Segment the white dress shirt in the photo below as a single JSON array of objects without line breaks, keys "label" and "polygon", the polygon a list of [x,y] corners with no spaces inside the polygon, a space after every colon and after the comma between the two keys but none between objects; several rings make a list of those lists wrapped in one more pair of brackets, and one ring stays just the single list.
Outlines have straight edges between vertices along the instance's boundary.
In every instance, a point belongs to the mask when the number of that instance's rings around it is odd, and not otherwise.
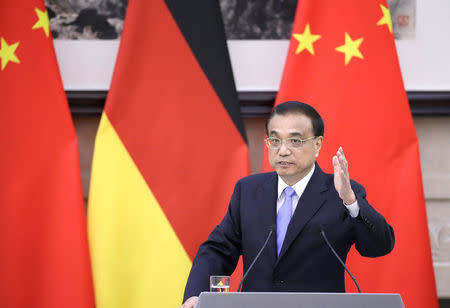
[{"label": "white dress shirt", "polygon": [[[311,178],[313,174],[315,169],[315,164],[307,175],[302,179],[293,185],[292,187],[296,193],[292,197],[292,203],[293,207],[292,214],[293,214],[297,206],[299,200]],[[288,186],[279,175],[278,177],[278,187],[277,210],[277,214],[285,199],[284,189]],[[348,209],[350,216],[354,218],[358,216],[359,212],[359,206],[356,200],[353,204],[347,205],[343,202],[344,206]]]}]

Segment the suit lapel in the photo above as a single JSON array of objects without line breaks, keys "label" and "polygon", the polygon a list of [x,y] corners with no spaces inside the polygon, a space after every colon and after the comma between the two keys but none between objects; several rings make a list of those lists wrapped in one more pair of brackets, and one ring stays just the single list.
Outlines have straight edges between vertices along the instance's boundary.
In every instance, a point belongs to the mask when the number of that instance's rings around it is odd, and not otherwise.
[{"label": "suit lapel", "polygon": [[276,265],[283,256],[289,247],[308,222],[325,202],[325,194],[320,193],[327,189],[324,183],[323,178],[323,173],[316,163],[316,168],[299,201],[293,216],[290,221],[280,254],[276,263]]},{"label": "suit lapel", "polygon": [[[269,174],[268,179],[259,188],[256,201],[258,205],[262,205],[262,210],[258,211],[259,223],[259,229],[262,230],[264,238],[268,235],[269,229],[271,225],[276,225],[276,213],[277,191],[277,185],[278,179],[277,174],[274,172]],[[270,259],[270,264],[275,264],[277,258],[276,249],[276,231],[274,231],[271,237],[265,250],[269,251]]]}]

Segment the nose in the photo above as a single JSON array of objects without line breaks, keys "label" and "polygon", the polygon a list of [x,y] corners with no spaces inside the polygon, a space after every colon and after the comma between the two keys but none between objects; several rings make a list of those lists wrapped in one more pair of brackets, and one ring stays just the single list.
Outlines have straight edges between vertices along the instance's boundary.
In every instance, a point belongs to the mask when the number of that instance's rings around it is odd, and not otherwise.
[{"label": "nose", "polygon": [[288,146],[287,147],[286,142],[282,142],[278,152],[278,154],[282,156],[286,156],[290,154],[290,150]]}]

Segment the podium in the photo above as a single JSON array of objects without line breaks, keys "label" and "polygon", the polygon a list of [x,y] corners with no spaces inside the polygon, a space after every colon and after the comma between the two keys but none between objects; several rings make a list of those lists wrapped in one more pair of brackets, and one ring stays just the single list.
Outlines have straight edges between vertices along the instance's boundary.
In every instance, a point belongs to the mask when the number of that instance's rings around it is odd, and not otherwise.
[{"label": "podium", "polygon": [[202,292],[196,305],[195,308],[349,308],[353,307],[358,308],[404,308],[404,305],[399,294],[381,294],[359,293],[303,293],[253,292],[237,293],[233,292],[225,293]]}]

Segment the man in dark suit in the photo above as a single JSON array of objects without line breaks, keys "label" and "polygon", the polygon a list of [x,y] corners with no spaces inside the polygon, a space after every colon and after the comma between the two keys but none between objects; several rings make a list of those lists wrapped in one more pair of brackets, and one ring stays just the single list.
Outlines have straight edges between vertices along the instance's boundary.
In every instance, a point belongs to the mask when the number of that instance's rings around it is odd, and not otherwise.
[{"label": "man in dark suit", "polygon": [[294,101],[277,105],[268,119],[266,127],[269,161],[275,172],[252,175],[242,179],[237,183],[226,214],[222,221],[212,232],[207,241],[201,245],[194,260],[185,291],[183,308],[193,307],[200,292],[209,290],[209,275],[230,275],[235,269],[239,256],[243,256],[244,273],[248,268],[267,238],[271,226],[276,224],[276,235],[271,238],[243,285],[243,291],[279,292],[345,292],[344,269],[326,244],[320,233],[323,229],[333,247],[344,261],[353,243],[361,255],[368,257],[382,256],[390,252],[394,245],[394,231],[386,221],[366,200],[366,193],[363,187],[349,178],[348,165],[341,147],[333,158],[334,174],[324,174],[316,162],[323,141],[324,123],[319,114],[309,105]]}]

